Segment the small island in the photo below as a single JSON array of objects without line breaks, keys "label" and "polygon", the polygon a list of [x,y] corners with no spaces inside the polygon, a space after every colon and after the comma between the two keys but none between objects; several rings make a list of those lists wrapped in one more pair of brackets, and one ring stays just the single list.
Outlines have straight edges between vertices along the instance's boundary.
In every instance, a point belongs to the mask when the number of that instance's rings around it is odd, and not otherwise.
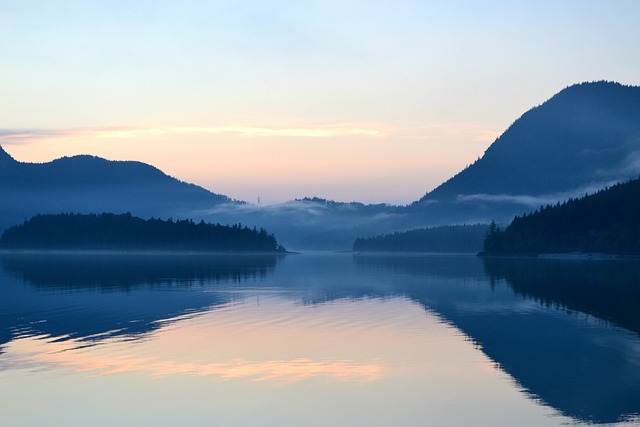
[{"label": "small island", "polygon": [[604,254],[626,256],[640,256],[640,178],[627,182],[618,184],[578,199],[571,199],[561,204],[543,207],[532,213],[517,217],[502,231],[495,223],[491,224],[480,256],[531,256],[573,254]]},{"label": "small island", "polygon": [[7,250],[147,250],[170,251],[260,252],[286,252],[285,248],[278,243],[275,237],[264,229],[249,228],[240,224],[231,226],[186,220],[164,220],[151,218],[147,220],[133,216],[129,213],[121,214],[106,213],[98,214],[84,214],[65,213],[37,215],[21,224],[6,229],[0,239],[0,249]]}]

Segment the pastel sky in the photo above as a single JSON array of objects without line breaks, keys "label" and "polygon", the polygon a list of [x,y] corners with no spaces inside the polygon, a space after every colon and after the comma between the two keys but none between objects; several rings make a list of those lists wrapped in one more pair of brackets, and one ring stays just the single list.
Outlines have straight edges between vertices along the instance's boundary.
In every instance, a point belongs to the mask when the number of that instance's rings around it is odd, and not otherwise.
[{"label": "pastel sky", "polygon": [[91,154],[115,160],[138,160],[153,164],[169,174],[236,199],[274,203],[309,195],[344,201],[410,203],[476,159],[521,114],[572,83],[605,79],[640,86],[640,2],[636,0],[374,1],[288,1],[0,0],[0,144],[19,161],[42,162],[66,155]]}]

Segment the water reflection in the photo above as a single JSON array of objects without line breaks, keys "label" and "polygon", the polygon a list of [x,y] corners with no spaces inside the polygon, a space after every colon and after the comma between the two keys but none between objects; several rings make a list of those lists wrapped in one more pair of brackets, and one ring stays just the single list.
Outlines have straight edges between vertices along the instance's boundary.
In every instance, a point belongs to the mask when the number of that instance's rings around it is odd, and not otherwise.
[{"label": "water reflection", "polygon": [[602,261],[555,260],[533,259],[484,259],[484,266],[487,274],[492,281],[505,280],[516,293],[535,300],[546,306],[593,315],[640,334],[640,263],[636,260]]},{"label": "water reflection", "polygon": [[[0,350],[0,373],[18,368],[53,370],[58,369],[100,378],[119,375],[212,378],[220,381],[245,380],[258,383],[316,381],[380,384],[367,389],[357,416],[376,413],[373,401],[407,409],[406,413],[393,413],[398,425],[425,425],[407,414],[443,412],[439,425],[470,425],[479,419],[500,419],[498,411],[508,409],[533,426],[541,423],[538,401],[581,423],[612,423],[640,414],[640,379],[639,298],[640,268],[638,263],[598,262],[585,263],[524,260],[483,260],[468,256],[362,256],[319,254],[280,258],[272,256],[187,256],[136,254],[120,255],[80,254],[1,255]],[[277,392],[285,400],[304,399],[307,410],[316,410],[298,387]],[[328,401],[345,393],[343,386],[328,385],[329,392],[312,391]],[[389,425],[377,414],[366,425]],[[464,411],[441,408],[477,408],[464,419]],[[142,381],[139,386],[143,393],[150,386]],[[269,390],[259,396],[276,396]],[[388,401],[391,389],[397,398]]]},{"label": "water reflection", "polygon": [[[355,258],[356,266],[415,280],[399,281],[397,289],[430,310],[434,310],[470,337],[499,367],[510,375],[533,397],[573,418],[587,422],[610,423],[636,416],[640,413],[640,345],[638,338],[640,312],[640,264],[636,262],[580,262],[544,260],[492,259],[482,261],[460,257],[394,257],[372,256]],[[481,279],[483,267],[489,280]],[[625,328],[615,328],[612,323]]]},{"label": "water reflection", "polygon": [[135,339],[159,328],[164,320],[188,313],[202,312],[213,306],[225,306],[239,297],[232,292],[216,293],[190,292],[206,285],[209,290],[218,283],[227,289],[261,281],[272,274],[279,257],[273,255],[257,255],[159,254],[137,253],[119,254],[82,253],[4,253],[0,257],[3,269],[0,273],[0,285],[3,295],[0,313],[0,349],[15,336],[36,335],[58,337],[67,340],[77,340],[77,347],[120,336]]},{"label": "water reflection", "polygon": [[200,285],[213,282],[238,283],[266,278],[272,271],[281,256],[269,254],[234,255],[197,253],[148,253],[144,252],[122,253],[81,252],[71,253],[65,252],[53,253],[0,253],[0,262],[8,274],[19,277],[35,286],[63,289],[98,287],[103,289],[116,288],[122,289],[143,284],[157,285],[170,283],[184,285]]},{"label": "water reflection", "polygon": [[[533,299],[546,308],[535,322],[520,323],[524,332],[489,338],[481,337],[486,342],[485,351],[531,391],[553,406],[576,418],[594,422],[613,422],[640,412],[640,345],[637,334],[640,330],[640,264],[636,262],[598,261],[585,262],[542,260],[487,260],[484,265],[492,281],[505,280],[517,295]],[[552,321],[547,311],[559,311],[567,314],[558,321]],[[627,329],[617,331],[609,322]]]},{"label": "water reflection", "polygon": [[[195,376],[202,377],[211,376],[224,381],[240,379],[248,379],[252,381],[278,381],[293,382],[316,378],[329,378],[364,382],[375,381],[382,377],[384,369],[381,365],[374,363],[361,363],[350,360],[312,359],[308,357],[289,359],[252,360],[235,357],[229,359],[213,360],[213,355],[209,355],[206,361],[190,358],[166,358],[166,347],[154,355],[145,350],[140,354],[132,351],[130,342],[109,338],[109,347],[95,347],[89,351],[78,351],[91,346],[78,344],[78,340],[46,336],[28,336],[12,341],[10,345],[13,361],[10,365],[14,368],[43,370],[41,368],[67,370],[75,374],[85,373],[89,378],[108,376],[118,374],[145,374],[152,377],[175,376]],[[210,347],[215,343],[200,343],[200,347]],[[164,333],[163,339],[177,339]],[[191,353],[193,345],[182,348]],[[181,333],[190,330],[184,328]]]}]

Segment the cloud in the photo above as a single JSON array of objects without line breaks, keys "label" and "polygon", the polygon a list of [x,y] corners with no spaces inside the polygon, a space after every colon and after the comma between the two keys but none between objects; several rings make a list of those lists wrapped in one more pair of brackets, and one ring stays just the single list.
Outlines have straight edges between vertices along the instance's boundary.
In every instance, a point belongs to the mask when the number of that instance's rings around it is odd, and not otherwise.
[{"label": "cloud", "polygon": [[[191,211],[192,215],[201,216],[227,214],[234,216],[242,215],[261,214],[272,216],[282,215],[301,216],[308,219],[319,218],[324,217],[331,218],[335,215],[361,215],[371,219],[373,216],[388,217],[395,207],[391,205],[382,204],[368,205],[356,202],[338,202],[321,199],[297,199],[280,203],[263,205],[259,205],[248,203],[224,203],[218,204],[210,208],[202,210]],[[373,209],[379,211],[376,214]]]},{"label": "cloud", "polygon": [[380,130],[358,126],[340,125],[317,127],[264,127],[232,125],[228,126],[206,127],[161,127],[95,128],[63,129],[59,130],[45,129],[17,130],[0,130],[0,143],[7,144],[20,144],[35,140],[66,137],[126,138],[138,138],[173,135],[204,134],[236,135],[242,137],[293,137],[326,138],[345,136],[376,136],[382,134]]},{"label": "cloud", "polygon": [[318,227],[335,222],[338,212],[321,203],[302,200],[293,200],[284,203],[269,205],[263,205],[226,203],[220,204],[208,209],[189,212],[189,216],[200,218],[205,218],[210,221],[219,221],[229,223],[239,222],[266,226],[271,230],[273,223],[285,223],[291,226],[311,226]]},{"label": "cloud", "polygon": [[462,123],[434,123],[422,126],[399,128],[394,130],[395,134],[402,139],[437,140],[461,140],[476,143],[481,143],[486,144],[496,140],[501,132],[490,128],[487,124],[476,122],[464,122]]},{"label": "cloud", "polygon": [[0,144],[17,144],[26,143],[33,140],[54,138],[66,136],[70,132],[61,130],[0,130]]},{"label": "cloud", "polygon": [[622,172],[627,176],[635,178],[640,174],[640,151],[634,151],[628,155],[626,160],[623,165]]},{"label": "cloud", "polygon": [[460,202],[479,202],[502,203],[512,203],[526,206],[536,208],[542,205],[552,204],[572,198],[582,197],[586,194],[592,194],[606,187],[611,187],[622,180],[611,180],[602,182],[592,183],[581,186],[569,191],[563,192],[539,195],[520,195],[498,194],[460,194],[455,199]]},{"label": "cloud", "polygon": [[481,202],[504,203],[510,203],[519,204],[532,207],[540,206],[542,204],[555,203],[558,199],[551,196],[539,196],[519,195],[497,194],[489,194],[479,193],[481,194],[459,195],[457,196],[456,200],[462,202]]},{"label": "cloud", "polygon": [[331,137],[357,135],[374,136],[380,134],[380,131],[372,129],[355,128],[343,126],[329,127],[305,128],[274,128],[262,127],[240,126],[224,126],[220,127],[182,127],[168,128],[172,131],[178,133],[206,133],[225,134],[223,133],[236,134],[246,137],[268,137],[281,136],[304,137]]},{"label": "cloud", "polygon": [[325,126],[310,127],[252,126],[235,124],[220,126],[181,126],[147,127],[116,127],[61,129],[10,129],[0,130],[0,144],[18,144],[36,140],[67,137],[122,138],[128,139],[175,135],[204,135],[208,134],[223,135],[233,135],[245,138],[292,137],[317,138],[354,137],[375,137],[384,136],[402,139],[446,141],[451,139],[464,140],[474,143],[485,143],[493,141],[500,134],[496,131],[487,129],[487,126],[481,123],[444,123],[413,127],[396,127],[380,124],[339,123]]}]

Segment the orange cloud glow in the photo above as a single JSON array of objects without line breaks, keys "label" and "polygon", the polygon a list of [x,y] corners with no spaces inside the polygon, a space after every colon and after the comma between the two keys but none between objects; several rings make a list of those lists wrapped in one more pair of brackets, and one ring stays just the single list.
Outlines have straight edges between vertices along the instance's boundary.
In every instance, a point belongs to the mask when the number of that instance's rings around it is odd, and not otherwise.
[{"label": "orange cloud glow", "polygon": [[416,199],[480,156],[497,134],[480,123],[453,123],[429,126],[402,127],[381,123],[344,123],[335,125],[303,126],[280,124],[271,126],[251,125],[144,127],[17,131],[0,131],[0,141],[17,160],[29,162],[47,162],[60,157],[87,153],[113,160],[136,160],[151,164],[171,175],[236,199],[252,201],[260,196],[264,203],[281,202],[307,196],[320,196],[336,200],[369,202],[406,203]]},{"label": "orange cloud glow", "polygon": [[343,125],[303,128],[299,127],[263,127],[236,125],[228,126],[206,127],[160,127],[138,128],[103,128],[91,129],[87,128],[58,130],[6,130],[0,133],[0,143],[20,143],[51,138],[72,137],[123,138],[130,139],[134,138],[193,134],[227,134],[245,137],[299,137],[320,138],[358,135],[363,136],[375,136],[381,134],[381,130]]}]

